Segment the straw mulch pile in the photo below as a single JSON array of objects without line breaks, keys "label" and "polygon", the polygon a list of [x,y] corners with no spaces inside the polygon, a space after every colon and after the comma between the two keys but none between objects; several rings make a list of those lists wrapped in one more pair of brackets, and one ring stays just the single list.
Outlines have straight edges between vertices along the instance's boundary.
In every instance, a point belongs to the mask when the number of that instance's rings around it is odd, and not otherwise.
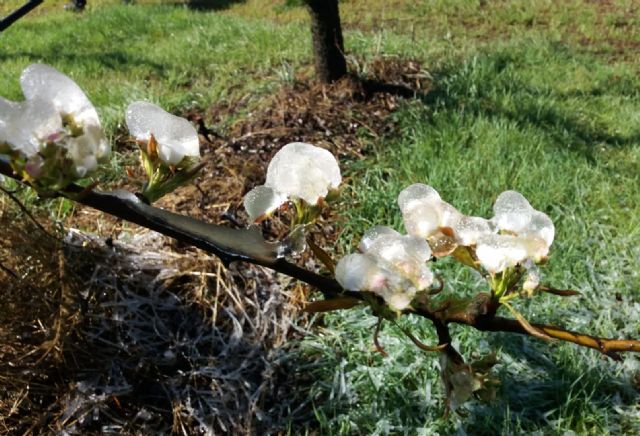
[{"label": "straw mulch pile", "polygon": [[[237,263],[226,269],[215,257],[85,207],[77,206],[61,227],[40,228],[7,200],[0,211],[0,434],[87,433],[150,434],[174,432],[179,434],[218,433],[274,433],[314,416],[307,393],[310,382],[296,362],[295,341],[309,329],[309,317],[300,311],[309,290],[263,268]],[[158,206],[223,225],[242,226],[247,222],[241,204],[244,193],[263,180],[265,168],[273,153],[288,142],[302,141],[324,146],[342,158],[359,159],[370,144],[388,135],[395,127],[389,115],[400,105],[397,93],[375,92],[375,80],[419,91],[427,87],[427,80],[418,63],[387,59],[371,63],[372,83],[350,78],[329,87],[302,81],[287,84],[259,108],[221,133],[207,126],[240,110],[239,105],[217,106],[206,112],[188,114],[199,127],[207,165],[197,183],[159,201]],[[315,242],[331,247],[338,230],[334,221],[323,224]],[[281,237],[284,230],[277,222],[265,222],[264,231],[272,237]],[[121,186],[135,186],[135,179],[122,182]],[[313,266],[308,257],[299,260]]]}]

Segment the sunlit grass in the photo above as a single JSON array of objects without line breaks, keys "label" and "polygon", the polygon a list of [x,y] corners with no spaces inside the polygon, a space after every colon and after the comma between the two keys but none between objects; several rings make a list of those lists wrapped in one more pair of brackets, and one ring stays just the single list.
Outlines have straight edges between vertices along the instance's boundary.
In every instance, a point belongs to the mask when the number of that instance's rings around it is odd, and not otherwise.
[{"label": "sunlit grass", "polygon": [[[504,189],[517,189],[556,222],[557,234],[545,278],[554,285],[581,290],[583,297],[562,300],[548,296],[514,303],[531,319],[606,336],[640,337],[639,277],[640,239],[640,58],[628,53],[640,39],[638,20],[632,1],[620,1],[605,9],[595,2],[573,0],[565,2],[363,1],[341,1],[351,68],[366,73],[366,62],[353,62],[381,55],[400,55],[418,58],[433,77],[433,90],[424,100],[405,101],[395,116],[399,126],[392,136],[376,143],[368,159],[349,163],[350,184],[344,190],[341,211],[346,218],[340,250],[351,249],[365,229],[374,224],[387,224],[403,230],[395,199],[401,189],[414,181],[431,184],[464,213],[489,215],[493,199]],[[468,419],[443,419],[443,392],[438,380],[437,357],[418,350],[394,327],[387,325],[380,338],[390,357],[382,358],[371,346],[375,319],[365,310],[332,314],[291,353],[298,371],[311,375],[313,382],[299,391],[311,405],[306,423],[291,422],[294,434],[302,427],[330,434],[405,433],[450,433],[459,428],[471,434],[565,433],[640,433],[638,397],[630,382],[639,361],[630,355],[622,365],[609,362],[595,352],[568,345],[547,346],[533,339],[454,328],[456,343],[465,354],[498,350],[503,387],[496,403],[487,406],[471,403]],[[117,1],[89,0],[90,9],[82,15],[63,13],[57,0],[0,36],[0,89],[3,96],[20,99],[18,76],[28,63],[47,62],[75,78],[96,105],[111,137],[118,131],[128,101],[147,98],[172,111],[207,108],[217,102],[244,98],[258,103],[280,84],[278,73],[284,61],[296,71],[307,68],[311,61],[305,10],[275,0],[236,2],[221,12],[197,12],[167,5],[103,6]],[[469,294],[485,288],[475,275],[445,261],[433,267],[445,276],[448,292]],[[403,322],[428,344],[436,339],[427,322],[412,318]],[[111,172],[123,172],[122,156],[115,156]],[[0,12],[5,12],[21,2],[11,0],[0,5]]]},{"label": "sunlit grass", "polygon": [[[535,207],[546,212],[556,223],[557,232],[550,263],[544,270],[544,281],[560,287],[580,290],[584,296],[572,299],[544,296],[514,304],[533,321],[554,323],[608,337],[638,337],[640,317],[638,313],[640,212],[640,124],[632,122],[640,115],[640,80],[624,65],[613,66],[541,41],[526,40],[477,53],[462,62],[452,61],[435,72],[435,88],[425,101],[408,102],[397,116],[401,126],[396,137],[378,145],[373,159],[351,167],[352,183],[345,192],[344,211],[349,217],[343,240],[351,248],[365,229],[374,224],[389,224],[402,231],[401,217],[395,203],[398,192],[410,183],[421,182],[434,186],[445,199],[467,214],[490,216],[492,202],[501,191],[513,188],[523,193]],[[597,352],[568,345],[546,345],[536,340],[509,335],[484,334],[458,327],[453,341],[467,354],[498,350],[503,387],[499,400],[491,405],[470,404],[470,416],[463,420],[442,419],[442,390],[438,382],[436,358],[417,349],[391,324],[380,337],[390,356],[384,359],[375,353],[372,340],[375,319],[367,310],[325,316],[325,326],[302,343],[307,356],[316,359],[317,382],[311,391],[318,397],[316,415],[323,431],[340,433],[451,432],[458,426],[471,434],[500,434],[539,431],[624,432],[640,430],[636,390],[628,386],[639,361],[631,355],[624,365],[607,362]],[[444,276],[449,295],[470,295],[487,287],[474,275],[447,261],[436,263],[433,268]],[[403,322],[427,342],[437,341],[427,322],[414,317]],[[563,85],[546,78],[564,71]],[[581,74],[588,67],[590,75]]]}]

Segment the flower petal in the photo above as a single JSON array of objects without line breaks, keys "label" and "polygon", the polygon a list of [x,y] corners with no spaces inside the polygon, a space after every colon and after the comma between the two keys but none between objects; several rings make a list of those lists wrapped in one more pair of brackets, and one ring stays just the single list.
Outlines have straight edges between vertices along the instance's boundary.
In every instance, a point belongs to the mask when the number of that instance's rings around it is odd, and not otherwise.
[{"label": "flower petal", "polygon": [[490,234],[493,232],[489,221],[481,217],[469,216],[462,216],[453,226],[454,233],[459,245],[468,246],[474,245],[481,236]]},{"label": "flower petal", "polygon": [[286,201],[286,196],[266,186],[257,186],[246,194],[244,198],[244,206],[250,218],[250,222],[255,222],[256,219],[271,212],[276,209]]},{"label": "flower petal", "polygon": [[83,91],[72,79],[49,65],[39,64],[32,64],[24,70],[21,76],[20,81],[26,99],[30,100],[38,98],[43,100],[50,101],[59,112],[64,116],[71,115],[78,124],[85,124],[89,123],[100,126],[98,115],[94,107]]},{"label": "flower petal", "polygon": [[531,219],[532,214],[534,210],[523,195],[515,191],[505,191],[498,196],[493,207],[495,216],[494,219],[495,223],[499,229],[509,231],[518,234],[524,230],[528,225]]},{"label": "flower petal", "polygon": [[342,181],[338,163],[334,156],[327,150],[309,144],[297,142],[288,144],[278,151],[269,164],[266,179],[265,185],[292,198],[299,198],[312,205],[316,204],[320,198],[325,197],[330,189],[336,189]]},{"label": "flower petal", "polygon": [[523,238],[511,235],[492,234],[480,237],[477,242],[476,254],[481,264],[489,273],[493,274],[501,272],[522,262],[530,256],[530,248],[528,240]]},{"label": "flower petal", "polygon": [[126,122],[130,133],[140,141],[148,140],[152,134],[158,143],[158,155],[161,161],[168,165],[177,165],[186,157],[200,157],[199,140],[197,132],[188,120],[171,114],[151,103],[139,101],[129,104],[126,113]]},{"label": "flower petal", "polygon": [[400,193],[398,197],[398,205],[403,213],[416,202],[423,203],[436,203],[442,199],[436,190],[430,186],[421,183],[417,183],[409,186],[402,191]]}]

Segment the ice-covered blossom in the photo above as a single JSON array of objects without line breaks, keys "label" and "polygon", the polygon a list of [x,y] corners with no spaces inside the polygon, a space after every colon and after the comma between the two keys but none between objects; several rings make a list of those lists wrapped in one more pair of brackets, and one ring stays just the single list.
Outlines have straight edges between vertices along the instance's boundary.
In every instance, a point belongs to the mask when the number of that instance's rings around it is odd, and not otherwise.
[{"label": "ice-covered blossom", "polygon": [[484,268],[491,273],[498,273],[517,264],[523,264],[528,260],[538,263],[547,256],[555,234],[555,228],[550,218],[542,212],[535,210],[521,194],[515,191],[505,191],[498,196],[494,205],[494,216],[491,220],[499,233],[483,237],[477,243],[476,252],[478,259]]},{"label": "ice-covered blossom", "polygon": [[528,259],[532,258],[533,255],[540,250],[540,245],[537,241],[526,238],[508,234],[491,234],[480,237],[478,240],[475,252],[480,263],[489,273],[494,274],[523,263]]},{"label": "ice-covered blossom", "polygon": [[[33,64],[26,68],[21,75],[20,82],[25,98],[23,102],[14,102],[0,98],[0,146],[4,144],[9,147],[10,151],[25,160],[24,166],[28,175],[35,179],[46,176],[53,178],[53,172],[65,173],[65,158],[72,162],[72,176],[83,177],[95,169],[98,163],[108,157],[110,148],[102,129],[96,110],[84,93],[74,81],[51,66],[40,64]],[[62,155],[56,150],[65,150]],[[6,150],[0,148],[0,152],[10,152]]]},{"label": "ice-covered blossom", "polygon": [[405,227],[409,234],[416,235],[428,240],[433,250],[435,256],[445,256],[454,251],[458,245],[468,246],[475,245],[479,237],[492,232],[491,222],[483,218],[464,215],[450,204],[442,200],[437,191],[430,186],[418,183],[405,188],[399,195],[398,203],[402,212]]},{"label": "ice-covered blossom", "polygon": [[426,262],[430,259],[432,252],[425,239],[410,235],[402,235],[394,230],[383,226],[375,226],[365,233],[359,246],[361,253],[350,254],[341,259],[336,268],[336,279],[345,289],[353,291],[368,291],[381,296],[391,308],[399,311],[408,307],[418,291],[428,288],[433,283],[434,277]]},{"label": "ice-covered blossom", "polygon": [[301,200],[310,205],[316,205],[320,199],[326,197],[330,190],[337,188],[341,182],[341,175],[337,160],[330,152],[322,148],[309,144],[296,142],[288,144],[276,153],[268,166],[265,184],[255,188],[244,197],[244,205],[252,221],[276,209],[288,200]]},{"label": "ice-covered blossom", "polygon": [[126,122],[130,133],[139,141],[148,141],[152,134],[157,144],[157,153],[160,160],[167,165],[179,165],[187,157],[196,158],[200,156],[199,140],[197,132],[188,120],[171,114],[159,107],[149,102],[138,101],[130,104],[126,112]]},{"label": "ice-covered blossom", "polygon": [[464,215],[448,203],[442,200],[437,191],[429,186],[417,183],[408,187],[401,192],[397,200],[402,212],[405,226],[409,234],[417,235],[428,240],[435,256],[449,255],[458,246],[474,247],[478,261],[487,271],[493,274],[523,263],[529,259],[536,263],[546,257],[554,237],[555,230],[553,224],[547,215],[534,209],[522,195],[514,191],[506,191],[499,195],[494,205],[494,217],[490,219]]}]

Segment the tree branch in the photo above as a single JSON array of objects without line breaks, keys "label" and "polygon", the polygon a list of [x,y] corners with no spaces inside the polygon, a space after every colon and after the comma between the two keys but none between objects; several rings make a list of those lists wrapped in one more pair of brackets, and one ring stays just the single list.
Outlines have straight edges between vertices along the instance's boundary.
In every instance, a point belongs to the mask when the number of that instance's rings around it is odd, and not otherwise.
[{"label": "tree branch", "polygon": [[[100,192],[70,184],[61,195],[85,205],[160,233],[218,256],[226,265],[235,261],[243,261],[267,267],[313,286],[323,293],[326,298],[345,296],[363,300],[363,294],[359,292],[344,291],[336,280],[305,269],[287,261],[281,254],[285,248],[279,243],[271,243],[264,240],[258,229],[234,229],[208,223],[148,205],[129,191]],[[416,308],[407,311],[424,317],[432,321],[437,331],[440,345],[448,344],[445,350],[452,358],[463,359],[452,346],[447,324],[454,323],[467,325],[481,331],[497,331],[531,335],[517,320],[495,316],[497,307],[487,294],[479,294],[463,307],[449,310],[450,304],[437,309],[430,309],[428,299],[418,303]],[[640,341],[599,338],[594,336],[573,332],[554,326],[539,324],[530,324],[552,338],[595,349],[618,361],[620,352],[640,352]],[[20,181],[7,162],[0,160],[0,173]]]},{"label": "tree branch", "polygon": [[[122,190],[103,192],[88,190],[72,183],[58,194],[77,202],[160,233],[213,254],[220,258],[225,265],[235,261],[243,261],[267,267],[316,287],[327,297],[356,294],[345,292],[337,282],[331,278],[314,273],[289,262],[281,255],[285,247],[280,243],[265,242],[258,228],[235,229],[203,222],[195,219],[148,205],[130,192]],[[0,173],[20,181],[8,163],[0,160]]]},{"label": "tree branch", "polygon": [[44,0],[30,0],[25,4],[0,21],[0,32],[4,31],[7,28],[29,12],[41,4]]},{"label": "tree branch", "polygon": [[[597,350],[615,360],[620,360],[619,352],[640,352],[640,341],[634,340],[610,339],[597,337],[567,330],[554,326],[542,324],[530,323],[533,327],[540,330],[547,335],[553,338],[572,343]],[[472,324],[473,327],[482,331],[499,331],[530,335],[517,320],[500,317],[495,317],[489,320],[485,320]],[[451,322],[458,322],[456,319]]]}]

